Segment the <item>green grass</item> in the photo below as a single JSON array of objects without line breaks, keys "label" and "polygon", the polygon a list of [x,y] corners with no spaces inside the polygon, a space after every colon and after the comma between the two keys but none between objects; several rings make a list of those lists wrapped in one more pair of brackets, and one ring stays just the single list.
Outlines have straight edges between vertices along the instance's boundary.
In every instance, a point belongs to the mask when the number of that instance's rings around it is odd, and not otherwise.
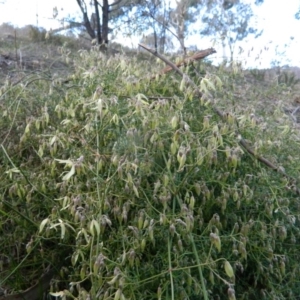
[{"label": "green grass", "polygon": [[[75,299],[127,299],[235,299],[248,299],[264,295],[265,299],[296,299],[299,291],[299,197],[295,191],[299,174],[299,130],[281,108],[291,103],[294,89],[287,92],[287,87],[274,82],[252,83],[245,71],[220,68],[203,63],[199,68],[206,81],[195,80],[204,91],[202,98],[196,97],[188,86],[181,84],[181,78],[172,73],[151,82],[148,78],[161,68],[153,62],[123,55],[109,58],[95,50],[69,53],[66,48],[58,59],[70,63],[67,83],[39,72],[28,75],[16,85],[8,83],[1,87],[0,110],[1,147],[0,152],[0,241],[1,254],[0,285],[11,292],[28,288],[41,275],[36,272],[50,265],[56,269],[58,284],[50,290]],[[240,145],[237,130],[245,137],[256,153],[263,156],[295,178],[294,183],[259,162]],[[228,117],[221,120],[212,107],[218,106]]]}]

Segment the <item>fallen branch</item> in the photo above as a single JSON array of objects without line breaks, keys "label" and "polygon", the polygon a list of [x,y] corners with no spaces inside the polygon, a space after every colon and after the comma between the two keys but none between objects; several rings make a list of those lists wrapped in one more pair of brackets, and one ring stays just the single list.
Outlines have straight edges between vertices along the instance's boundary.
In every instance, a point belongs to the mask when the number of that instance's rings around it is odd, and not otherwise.
[{"label": "fallen branch", "polygon": [[[294,184],[298,181],[296,179],[285,173],[285,172],[282,168],[275,165],[265,158],[259,155],[257,155],[248,143],[242,136],[238,130],[236,129],[235,134],[238,139],[239,145],[243,147],[248,153],[260,162],[265,165],[269,168],[281,174],[288,179],[291,186],[296,194],[300,196],[300,189]],[[180,75],[186,79],[186,82],[192,86],[197,94],[201,98],[202,94],[198,87],[190,77],[179,69],[177,65],[176,65],[160,54],[156,51],[153,50],[142,44],[138,45],[143,48],[162,60],[172,69],[176,71]],[[212,107],[215,113],[225,121],[226,121],[226,114],[219,109],[215,106]],[[214,53],[216,51],[212,48],[203,51],[207,51],[209,50],[214,51],[209,54]]]},{"label": "fallen branch", "polygon": [[[214,53],[216,53],[216,50],[213,48],[208,48],[210,49],[202,50],[199,52],[198,52],[192,56],[188,57],[184,59],[175,65],[178,67],[183,66],[181,65],[186,65],[193,62],[204,58]],[[162,70],[160,72],[160,76],[169,72],[173,69],[171,66],[167,66]]]},{"label": "fallen branch", "polygon": [[[214,53],[216,53],[216,51],[214,48],[210,48],[205,50],[202,50],[199,52],[190,57],[188,57],[176,64],[174,64],[164,57],[155,51],[142,44],[138,44],[140,46],[154,55],[158,57],[168,65],[168,66],[163,69],[159,72],[159,75],[163,75],[171,71],[171,70],[175,70],[177,72],[182,76],[183,76],[183,74],[179,68],[181,66],[204,58]],[[157,75],[153,75],[150,79],[154,79]]]}]

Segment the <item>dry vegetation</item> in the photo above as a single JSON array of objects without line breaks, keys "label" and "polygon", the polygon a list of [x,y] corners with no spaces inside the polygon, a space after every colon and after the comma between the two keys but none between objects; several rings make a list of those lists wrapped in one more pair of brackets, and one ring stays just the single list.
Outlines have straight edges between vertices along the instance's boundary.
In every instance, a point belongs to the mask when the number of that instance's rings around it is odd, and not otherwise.
[{"label": "dry vegetation", "polygon": [[[182,71],[189,76],[202,92],[201,98],[186,81],[173,72],[151,80],[164,66],[153,59],[123,54],[108,56],[94,49],[78,50],[66,41],[58,46],[46,41],[36,41],[22,44],[20,36],[17,49],[22,49],[23,57],[39,60],[38,67],[30,67],[14,58],[14,47],[7,40],[7,48],[1,49],[1,58],[9,52],[9,59],[15,62],[14,67],[1,68],[7,72],[22,75],[16,81],[3,76],[0,91],[0,290],[0,299],[19,299],[8,294],[20,294],[28,299],[42,299],[40,289],[34,285],[45,271],[52,295],[65,299],[239,299],[299,299],[300,289],[299,249],[300,229],[299,173],[300,169],[300,130],[298,125],[299,85],[297,77],[292,74],[257,70],[243,71],[238,64],[214,67],[208,61],[182,67]],[[266,158],[277,169],[273,169],[258,160],[258,156]],[[241,136],[246,140],[246,148],[241,143]],[[223,116],[216,113],[216,106]],[[53,280],[49,280],[49,269]],[[248,146],[254,155],[247,151]]]}]

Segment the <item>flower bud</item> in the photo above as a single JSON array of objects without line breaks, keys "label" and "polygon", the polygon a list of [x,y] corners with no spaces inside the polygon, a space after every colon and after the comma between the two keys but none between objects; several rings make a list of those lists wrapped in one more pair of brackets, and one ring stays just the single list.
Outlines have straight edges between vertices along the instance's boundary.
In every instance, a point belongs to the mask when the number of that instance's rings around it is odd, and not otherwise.
[{"label": "flower bud", "polygon": [[226,273],[229,278],[233,278],[234,276],[234,272],[232,267],[230,263],[226,260],[224,264],[224,268]]},{"label": "flower bud", "polygon": [[171,121],[171,126],[173,129],[177,129],[176,128],[178,125],[178,117],[177,116],[173,116],[172,120]]},{"label": "flower bud", "polygon": [[235,294],[235,290],[234,289],[230,287],[230,289],[229,287],[227,292],[228,294],[229,300],[236,300]]}]

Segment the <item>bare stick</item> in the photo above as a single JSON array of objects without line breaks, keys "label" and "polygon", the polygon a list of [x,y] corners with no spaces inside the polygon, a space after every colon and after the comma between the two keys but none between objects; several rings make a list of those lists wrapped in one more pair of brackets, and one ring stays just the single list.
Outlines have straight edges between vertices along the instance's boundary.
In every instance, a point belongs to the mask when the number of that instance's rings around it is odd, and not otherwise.
[{"label": "bare stick", "polygon": [[[202,50],[199,52],[190,57],[188,57],[184,59],[175,65],[178,67],[185,65],[204,58],[214,53],[216,53],[216,50],[212,48],[208,48],[210,49]],[[161,70],[160,74],[164,74],[172,70],[172,68],[173,67],[169,66]]]},{"label": "bare stick", "polygon": [[[190,57],[188,57],[176,64],[174,64],[166,58],[158,53],[158,52],[153,50],[142,44],[138,45],[143,48],[159,58],[167,64],[168,66],[159,72],[160,76],[161,75],[165,74],[173,69],[174,70],[179,74],[182,76],[184,76],[183,72],[179,69],[179,67],[185,64],[202,59],[214,53],[216,53],[216,50],[212,48],[206,49],[207,50],[202,50],[199,52]],[[155,79],[155,75],[154,74],[151,79]]]}]

